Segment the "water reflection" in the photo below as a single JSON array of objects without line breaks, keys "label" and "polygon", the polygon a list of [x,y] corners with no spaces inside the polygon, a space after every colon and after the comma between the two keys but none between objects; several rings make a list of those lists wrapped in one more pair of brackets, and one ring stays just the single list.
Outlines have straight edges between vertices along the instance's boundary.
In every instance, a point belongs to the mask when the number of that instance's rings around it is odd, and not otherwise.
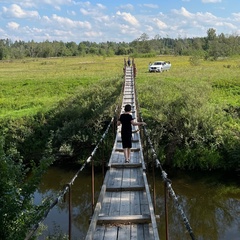
[{"label": "water reflection", "polygon": [[[173,182],[172,186],[177,196],[179,196],[179,202],[183,208],[195,235],[196,239],[201,240],[240,240],[240,187],[235,187],[233,183],[223,184],[217,175],[212,177],[194,174],[194,176],[184,173],[175,172],[168,176]],[[91,173],[87,172],[82,172],[75,181],[72,190],[73,221],[72,230],[73,235],[72,239],[84,239],[88,229],[91,212]],[[58,194],[72,178],[75,174],[77,170],[69,170],[52,167],[45,176],[39,188],[39,191],[35,193],[35,199],[36,203],[40,202],[42,197],[51,195],[56,197]],[[68,233],[68,202],[60,202],[49,214],[44,224],[48,226],[48,230],[43,233],[45,234],[37,239],[45,239],[48,234],[55,232],[58,225],[63,233]],[[178,211],[174,205],[172,199],[168,199],[169,223],[169,235],[171,240],[176,240],[191,239],[189,234]],[[156,183],[157,197],[156,201],[157,205],[157,210],[156,214],[160,215],[159,229],[159,233],[161,240],[165,240],[165,234],[163,184],[160,173],[157,173]],[[96,201],[102,182],[102,174],[96,175]],[[238,191],[232,191],[233,186],[238,189]]]},{"label": "water reflection", "polygon": [[[173,183],[173,187],[175,192],[179,198],[179,202],[183,208],[193,230],[196,239],[201,240],[240,240],[240,204],[240,192],[233,194],[228,189],[227,185],[222,185],[218,180],[216,183],[216,179],[213,175],[210,182],[208,176],[190,176],[179,174],[176,176],[171,176]],[[191,239],[188,232],[187,232],[179,212],[171,199],[169,199],[168,209],[169,211],[169,233],[171,240],[176,240]],[[157,198],[157,209],[162,217],[162,223],[160,229],[161,239],[165,239],[164,232],[164,210],[162,206],[164,206],[164,201],[163,197]],[[160,182],[160,176],[157,182],[157,195],[163,195],[163,183]]]},{"label": "water reflection", "polygon": [[[91,202],[92,197],[91,192],[91,173],[87,172],[81,172],[74,182],[72,189],[72,227],[73,239],[84,239],[89,225],[89,220],[92,211]],[[41,201],[42,197],[51,196],[55,199],[58,195],[60,191],[64,189],[66,184],[71,181],[75,174],[76,174],[77,170],[66,170],[56,167],[52,167],[45,175],[39,189],[35,194],[35,202],[38,203]],[[63,233],[68,234],[68,199],[65,200],[67,201],[63,201],[53,208],[44,222],[44,224],[48,226],[48,230],[44,232],[43,236],[42,236],[37,239],[45,239],[49,233],[53,234],[58,226],[60,226],[60,228]],[[98,175],[96,181],[95,189],[96,191],[96,202],[101,186],[102,176]]]}]

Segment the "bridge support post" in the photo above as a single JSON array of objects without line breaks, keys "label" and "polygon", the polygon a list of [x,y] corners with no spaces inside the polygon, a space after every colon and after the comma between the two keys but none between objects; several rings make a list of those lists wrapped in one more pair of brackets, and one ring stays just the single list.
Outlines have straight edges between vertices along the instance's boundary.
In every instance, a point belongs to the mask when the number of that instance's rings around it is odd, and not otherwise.
[{"label": "bridge support post", "polygon": [[71,240],[72,234],[72,199],[71,188],[71,184],[67,184],[69,189],[68,198],[69,196],[69,230],[68,228],[69,232],[68,230],[69,234],[68,232],[69,238],[69,240]]},{"label": "bridge support post", "polygon": [[91,163],[92,161],[92,215],[94,213],[94,209],[95,201],[94,202],[95,196],[95,181],[94,166],[94,160],[93,157]]},{"label": "bridge support post", "polygon": [[164,200],[165,204],[165,226],[166,240],[170,239],[169,238],[168,223],[168,208],[167,203],[168,205],[167,200],[167,193],[168,195],[167,186],[167,182],[164,182],[164,198],[165,202]]},{"label": "bridge support post", "polygon": [[102,179],[103,177],[102,182],[104,182],[105,172],[105,153],[104,155],[105,151],[105,145],[103,141],[102,152]]},{"label": "bridge support post", "polygon": [[154,156],[152,162],[152,167],[153,181],[153,198],[154,212],[156,212],[156,185],[155,181],[156,183],[155,178],[155,171]]}]

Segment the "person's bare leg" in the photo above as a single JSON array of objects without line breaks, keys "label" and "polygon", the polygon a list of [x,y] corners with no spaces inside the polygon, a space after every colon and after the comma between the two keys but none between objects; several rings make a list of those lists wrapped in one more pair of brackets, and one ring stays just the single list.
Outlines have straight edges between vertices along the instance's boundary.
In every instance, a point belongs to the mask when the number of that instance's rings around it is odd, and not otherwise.
[{"label": "person's bare leg", "polygon": [[131,148],[128,148],[127,151],[128,158],[127,158],[129,161],[130,163],[131,152]]},{"label": "person's bare leg", "polygon": [[125,163],[128,159],[128,148],[123,148],[125,160]]}]

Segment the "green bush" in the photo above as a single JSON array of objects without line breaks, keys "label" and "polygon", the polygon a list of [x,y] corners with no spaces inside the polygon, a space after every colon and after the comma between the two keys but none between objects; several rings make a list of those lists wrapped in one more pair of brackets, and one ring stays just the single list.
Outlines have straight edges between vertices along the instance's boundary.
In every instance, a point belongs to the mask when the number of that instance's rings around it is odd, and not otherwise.
[{"label": "green bush", "polygon": [[215,93],[211,82],[200,81],[192,79],[191,81],[183,80],[172,80],[160,79],[156,80],[152,79],[146,86],[139,83],[139,97],[141,100],[143,118],[148,122],[148,126],[151,130],[150,134],[160,158],[164,164],[184,169],[202,169],[206,170],[223,168],[224,169],[235,169],[239,168],[239,148],[240,150],[239,139],[240,125],[239,118],[236,118],[236,111],[233,115],[230,109],[227,114],[223,109],[225,104],[214,104],[212,100],[213,93]]}]

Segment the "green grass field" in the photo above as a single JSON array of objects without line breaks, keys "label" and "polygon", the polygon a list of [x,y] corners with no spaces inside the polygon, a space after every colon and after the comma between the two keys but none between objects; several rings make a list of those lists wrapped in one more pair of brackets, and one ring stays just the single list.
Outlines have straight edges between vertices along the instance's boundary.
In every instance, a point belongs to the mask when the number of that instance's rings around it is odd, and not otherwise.
[{"label": "green grass field", "polygon": [[[146,94],[148,88],[153,89],[149,93],[149,99],[155,98],[161,93],[162,98],[169,98],[169,102],[176,97],[179,92],[183,93],[189,90],[189,95],[195,95],[200,98],[201,94],[204,95],[208,94],[207,98],[211,103],[219,105],[223,108],[227,106],[239,107],[240,103],[240,81],[239,77],[240,73],[240,58],[225,59],[217,61],[207,61],[201,60],[198,66],[191,66],[188,57],[161,56],[163,57],[159,57],[148,59],[135,59],[138,70],[137,81],[140,93],[139,95],[141,103],[141,97]],[[147,63],[159,60],[171,61],[172,65],[170,71],[161,73],[149,73]],[[143,100],[142,101],[146,101],[146,96]]]},{"label": "green grass field", "polygon": [[122,74],[123,61],[123,57],[119,58],[87,57],[82,58],[62,58],[40,59],[31,59],[7,61],[0,61],[0,118],[15,118],[33,115],[39,112],[45,112],[56,106],[59,101],[67,99],[73,95],[80,88],[88,88],[92,83],[101,82],[101,80],[114,78]]},{"label": "green grass field", "polygon": [[[236,58],[208,61],[201,60],[197,65],[191,65],[188,57],[161,56],[154,58],[134,58],[137,69],[136,86],[142,116],[146,119],[152,134],[151,138],[157,143],[156,147],[159,155],[163,161],[174,161],[173,165],[182,168],[198,168],[202,169],[223,168],[237,168],[239,164],[240,114],[240,59]],[[0,61],[0,119],[9,135],[9,144],[17,138],[23,153],[31,144],[32,138],[36,138],[35,145],[40,141],[39,135],[45,140],[38,145],[43,146],[50,137],[50,131],[54,131],[56,150],[67,144],[70,148],[74,148],[74,144],[85,146],[91,142],[93,134],[97,140],[96,132],[103,127],[103,123],[109,119],[121,91],[121,85],[123,81],[123,71],[124,59],[129,56],[103,57],[85,57],[38,59],[30,59],[7,61]],[[157,60],[171,61],[172,66],[169,72],[158,73],[148,73],[148,64]],[[14,120],[10,125],[8,120]],[[21,146],[23,141],[27,146]],[[33,153],[25,153],[26,156]]]},{"label": "green grass field", "polygon": [[[40,111],[41,112],[47,111],[56,105],[60,101],[68,98],[75,93],[78,88],[84,88],[88,87],[92,84],[107,78],[114,78],[122,74],[123,60],[124,56],[107,58],[99,57],[95,57],[69,58],[31,59],[7,61],[0,61],[0,118],[10,117],[14,118],[33,115]],[[240,105],[240,101],[237,96],[240,90],[240,83],[239,79],[240,71],[240,59],[226,59],[218,61],[201,61],[200,66],[191,66],[189,62],[189,57],[162,56],[154,58],[136,58],[135,61],[137,68],[137,84],[141,85],[141,91],[144,91],[144,86],[153,86],[160,81],[166,81],[171,85],[177,82],[199,84],[203,86],[209,84],[215,87],[212,98],[216,102],[224,104]],[[156,60],[167,60],[172,63],[172,67],[169,72],[159,73],[148,73],[148,63]]]}]

